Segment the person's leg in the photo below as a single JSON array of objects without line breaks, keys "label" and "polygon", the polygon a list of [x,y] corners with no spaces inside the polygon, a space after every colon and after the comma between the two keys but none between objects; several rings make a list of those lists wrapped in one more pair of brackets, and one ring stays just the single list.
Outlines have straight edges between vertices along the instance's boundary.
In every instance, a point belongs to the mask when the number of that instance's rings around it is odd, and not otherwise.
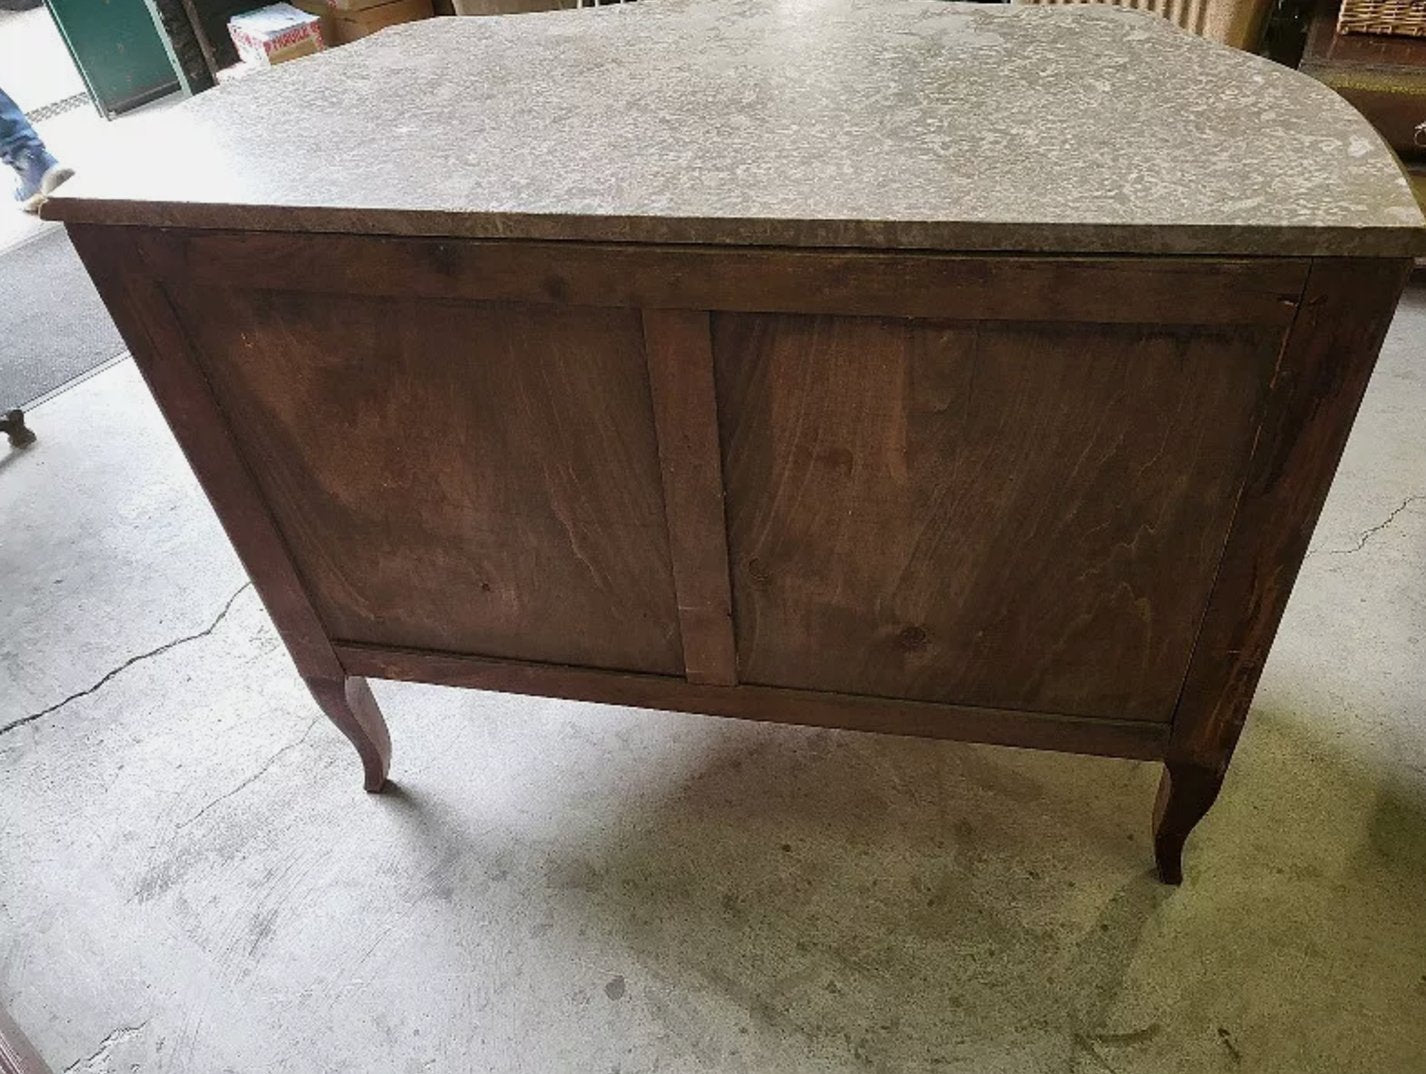
[{"label": "person's leg", "polygon": [[0,87],[0,159],[18,173],[24,165],[28,157],[38,152],[44,154],[45,148],[42,141],[18,105]]},{"label": "person's leg", "polygon": [[73,174],[72,170],[61,165],[49,152],[38,134],[13,99],[0,88],[0,157],[18,176],[18,184],[15,197],[26,210],[34,211],[45,197]]}]

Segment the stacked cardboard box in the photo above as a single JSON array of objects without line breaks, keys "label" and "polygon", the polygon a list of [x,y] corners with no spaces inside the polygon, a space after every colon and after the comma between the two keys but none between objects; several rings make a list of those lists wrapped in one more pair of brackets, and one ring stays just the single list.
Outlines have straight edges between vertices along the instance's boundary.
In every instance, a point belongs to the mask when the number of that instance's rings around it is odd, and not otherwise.
[{"label": "stacked cardboard box", "polygon": [[528,13],[551,10],[570,9],[578,6],[577,0],[454,0],[453,6],[456,15],[490,15]]},{"label": "stacked cardboard box", "polygon": [[321,20],[323,34],[329,44],[343,44],[368,35],[387,26],[433,16],[432,0],[292,0],[303,10],[318,16]]},{"label": "stacked cardboard box", "polygon": [[234,16],[228,23],[229,34],[243,63],[255,66],[269,66],[320,51],[326,43],[320,29],[320,20],[288,3],[278,3]]}]

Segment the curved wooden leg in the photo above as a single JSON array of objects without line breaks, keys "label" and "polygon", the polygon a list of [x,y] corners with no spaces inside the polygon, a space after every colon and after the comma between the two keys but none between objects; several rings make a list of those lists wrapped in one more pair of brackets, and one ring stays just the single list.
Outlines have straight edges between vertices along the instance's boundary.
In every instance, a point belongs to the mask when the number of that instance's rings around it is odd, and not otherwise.
[{"label": "curved wooden leg", "polygon": [[307,685],[324,713],[354,745],[363,763],[365,790],[374,793],[381,791],[385,785],[391,757],[391,744],[388,729],[365,678],[349,675],[341,680],[307,678]]},{"label": "curved wooden leg", "polygon": [[1218,769],[1198,764],[1168,761],[1161,778],[1154,813],[1154,846],[1159,878],[1165,883],[1178,885],[1182,882],[1182,852],[1188,835],[1212,805],[1222,784],[1223,773]]},{"label": "curved wooden leg", "polygon": [[50,1070],[21,1030],[10,1018],[4,1009],[0,1007],[0,1072],[7,1074],[50,1074]]},{"label": "curved wooden leg", "polygon": [[18,408],[5,411],[0,417],[0,429],[8,436],[11,447],[22,448],[29,446],[37,439],[33,431],[26,426],[24,411]]}]

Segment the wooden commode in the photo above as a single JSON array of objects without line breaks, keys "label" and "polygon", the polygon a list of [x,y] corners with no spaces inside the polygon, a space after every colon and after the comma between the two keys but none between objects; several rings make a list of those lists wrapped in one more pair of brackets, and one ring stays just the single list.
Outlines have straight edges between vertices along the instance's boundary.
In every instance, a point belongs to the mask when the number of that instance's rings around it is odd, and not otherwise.
[{"label": "wooden commode", "polygon": [[997,7],[903,0],[644,0],[623,7],[409,24],[207,93],[158,118],[144,141],[65,186],[46,208],[72,237],[317,702],[360,751],[369,791],[385,783],[391,742],[364,678],[376,676],[765,720],[1162,760],[1167,765],[1155,819],[1159,872],[1177,882],[1184,839],[1215,797],[1413,255],[1424,251],[1422,219],[1396,161],[1365,121],[1324,85],[1258,58],[1203,42],[1157,18],[1111,8]]}]

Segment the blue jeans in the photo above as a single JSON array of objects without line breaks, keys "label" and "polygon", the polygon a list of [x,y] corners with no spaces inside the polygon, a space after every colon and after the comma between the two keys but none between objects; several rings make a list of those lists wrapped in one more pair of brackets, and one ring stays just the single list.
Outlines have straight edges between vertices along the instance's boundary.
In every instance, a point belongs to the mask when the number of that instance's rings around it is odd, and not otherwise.
[{"label": "blue jeans", "polygon": [[4,91],[0,88],[0,160],[14,170],[19,178],[22,195],[27,196],[37,190],[46,169],[54,164],[54,159],[48,152],[43,142],[20,108]]}]

